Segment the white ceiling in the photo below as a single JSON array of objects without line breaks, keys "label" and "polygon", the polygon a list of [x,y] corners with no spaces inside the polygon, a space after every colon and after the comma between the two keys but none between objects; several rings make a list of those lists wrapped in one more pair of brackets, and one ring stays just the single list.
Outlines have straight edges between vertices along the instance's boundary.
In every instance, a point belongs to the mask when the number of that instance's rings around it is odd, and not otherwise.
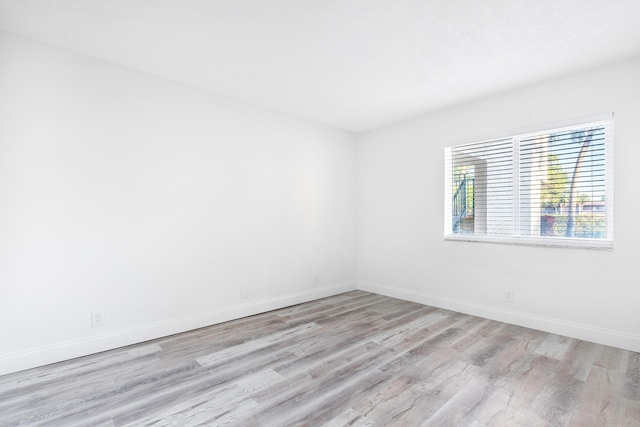
[{"label": "white ceiling", "polygon": [[133,0],[0,0],[0,29],[246,101],[355,132],[364,131],[497,92],[613,62],[640,56],[640,0]]}]

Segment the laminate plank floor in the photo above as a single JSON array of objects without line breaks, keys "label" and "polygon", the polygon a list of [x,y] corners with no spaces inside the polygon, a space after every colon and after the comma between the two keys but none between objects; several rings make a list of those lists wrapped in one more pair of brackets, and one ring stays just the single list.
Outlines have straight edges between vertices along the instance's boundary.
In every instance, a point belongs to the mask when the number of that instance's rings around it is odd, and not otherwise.
[{"label": "laminate plank floor", "polygon": [[576,426],[640,426],[640,354],[360,291],[352,292],[123,348],[0,377],[0,426],[331,426]]}]

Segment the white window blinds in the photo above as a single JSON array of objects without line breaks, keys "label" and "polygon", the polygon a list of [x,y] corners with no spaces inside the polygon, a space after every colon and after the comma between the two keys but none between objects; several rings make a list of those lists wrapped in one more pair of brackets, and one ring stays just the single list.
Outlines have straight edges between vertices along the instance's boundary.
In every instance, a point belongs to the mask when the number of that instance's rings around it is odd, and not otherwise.
[{"label": "white window blinds", "polygon": [[611,248],[613,240],[613,121],[612,119],[451,147],[445,149],[445,237],[450,240],[463,240],[542,245]]}]

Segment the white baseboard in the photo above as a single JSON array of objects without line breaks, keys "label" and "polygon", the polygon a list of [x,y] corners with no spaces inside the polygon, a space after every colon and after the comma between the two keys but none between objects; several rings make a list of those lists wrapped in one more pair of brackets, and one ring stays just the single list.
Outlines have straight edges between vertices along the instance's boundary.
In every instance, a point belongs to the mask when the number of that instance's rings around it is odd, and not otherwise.
[{"label": "white baseboard", "polygon": [[375,284],[360,282],[357,287],[360,290],[414,302],[426,305],[499,321],[538,330],[619,348],[636,352],[640,352],[640,336],[633,335],[572,322],[503,309],[491,306],[471,303],[465,301],[435,296],[420,292]]},{"label": "white baseboard", "polygon": [[278,297],[256,301],[217,310],[209,313],[191,316],[142,326],[85,339],[75,340],[49,346],[37,348],[29,351],[0,356],[0,375],[7,374],[117,348],[171,335],[240,318],[262,313],[354,290],[356,289],[355,283],[346,283]]}]

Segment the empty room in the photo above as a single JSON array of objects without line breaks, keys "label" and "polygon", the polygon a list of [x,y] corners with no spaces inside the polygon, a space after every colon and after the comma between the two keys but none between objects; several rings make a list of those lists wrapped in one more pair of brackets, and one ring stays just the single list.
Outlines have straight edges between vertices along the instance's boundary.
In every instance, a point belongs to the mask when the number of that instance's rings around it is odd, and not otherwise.
[{"label": "empty room", "polygon": [[0,0],[0,427],[11,426],[640,426],[640,195],[636,194],[640,156],[640,8],[638,0],[184,0]]}]

